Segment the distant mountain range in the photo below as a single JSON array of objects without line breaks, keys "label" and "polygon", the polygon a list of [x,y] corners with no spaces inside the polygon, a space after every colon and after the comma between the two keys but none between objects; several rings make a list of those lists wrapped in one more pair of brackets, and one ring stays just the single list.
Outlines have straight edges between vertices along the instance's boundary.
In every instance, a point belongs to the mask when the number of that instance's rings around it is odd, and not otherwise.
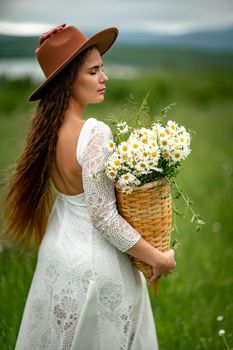
[{"label": "distant mountain range", "polygon": [[206,31],[190,33],[182,35],[157,35],[141,33],[124,33],[120,35],[119,42],[124,43],[153,45],[164,46],[174,46],[185,47],[210,50],[216,50],[233,51],[233,27],[227,29],[216,31]]},{"label": "distant mountain range", "polygon": [[[138,45],[166,47],[174,47],[187,48],[211,51],[227,51],[233,52],[233,27],[231,27],[226,29],[217,31],[205,31],[185,34],[183,35],[156,35],[139,32],[135,33],[120,32],[119,38],[117,42],[118,45],[132,45],[136,46]],[[22,37],[16,36],[0,35],[0,58],[15,57],[28,57],[32,56],[35,49],[38,45],[38,37]],[[90,37],[93,33],[85,33]]]}]

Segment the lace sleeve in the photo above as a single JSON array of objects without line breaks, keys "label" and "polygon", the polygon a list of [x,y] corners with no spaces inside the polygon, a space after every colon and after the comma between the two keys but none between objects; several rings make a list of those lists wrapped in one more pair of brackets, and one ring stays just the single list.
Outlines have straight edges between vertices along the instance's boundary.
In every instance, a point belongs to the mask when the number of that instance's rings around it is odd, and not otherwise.
[{"label": "lace sleeve", "polygon": [[110,153],[107,147],[107,143],[112,137],[111,129],[104,123],[99,120],[89,132],[89,136],[84,150],[81,164],[82,168],[82,172],[83,186],[87,205],[91,218],[93,224],[104,236],[108,240],[121,251],[124,252],[131,248],[140,239],[141,234],[132,227],[119,213],[117,209],[114,185],[111,179],[108,178],[106,174],[102,171],[95,179],[91,176],[104,169],[104,165]]}]

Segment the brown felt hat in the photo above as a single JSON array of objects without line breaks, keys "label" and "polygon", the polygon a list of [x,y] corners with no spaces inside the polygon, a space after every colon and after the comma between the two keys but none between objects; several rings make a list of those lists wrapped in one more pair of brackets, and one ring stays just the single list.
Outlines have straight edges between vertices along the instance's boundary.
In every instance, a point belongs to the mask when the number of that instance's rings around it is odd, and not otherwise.
[{"label": "brown felt hat", "polygon": [[73,26],[68,26],[47,37],[36,51],[37,58],[46,79],[29,97],[29,101],[34,101],[39,99],[43,96],[43,91],[47,84],[74,58],[81,52],[88,47],[95,45],[102,56],[112,45],[118,36],[118,29],[114,27],[107,28],[97,33],[88,39],[80,30]]}]

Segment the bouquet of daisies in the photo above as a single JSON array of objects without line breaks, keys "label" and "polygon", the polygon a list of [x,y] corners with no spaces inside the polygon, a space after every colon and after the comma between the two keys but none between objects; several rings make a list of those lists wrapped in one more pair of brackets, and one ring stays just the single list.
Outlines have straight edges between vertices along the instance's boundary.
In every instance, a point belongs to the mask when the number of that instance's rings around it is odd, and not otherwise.
[{"label": "bouquet of daisies", "polygon": [[[172,228],[172,214],[178,214],[174,204],[174,199],[182,196],[187,206],[193,213],[192,221],[196,218],[197,231],[204,222],[200,216],[194,212],[191,206],[191,202],[179,187],[174,180],[183,161],[187,158],[191,151],[190,145],[191,141],[191,133],[187,131],[185,127],[172,120],[165,122],[166,114],[174,104],[168,106],[161,110],[158,116],[152,118],[149,113],[149,109],[147,101],[149,94],[146,95],[139,110],[131,119],[131,123],[125,120],[117,120],[115,117],[110,119],[113,125],[113,139],[109,142],[108,147],[111,153],[105,165],[105,171],[108,177],[114,182],[115,186],[118,209],[120,213],[131,225],[135,227],[148,242],[162,251],[168,250],[170,246],[174,247],[175,240],[171,245],[171,233],[173,229],[177,229],[175,221]],[[152,274],[152,268],[134,257],[130,257],[133,263],[139,270],[143,272],[146,278],[150,278]],[[159,279],[152,286],[156,297]]]},{"label": "bouquet of daisies", "polygon": [[179,126],[176,122],[169,120],[164,126],[158,122],[152,123],[151,128],[143,128],[133,129],[128,126],[126,122],[121,122],[116,125],[120,135],[124,134],[127,137],[127,141],[118,142],[110,141],[108,146],[113,152],[108,160],[106,164],[106,174],[116,183],[122,186],[124,192],[131,193],[133,186],[140,186],[159,178],[164,177],[168,178],[174,176],[177,168],[183,160],[191,153],[190,144],[191,136],[186,130],[184,126]]}]

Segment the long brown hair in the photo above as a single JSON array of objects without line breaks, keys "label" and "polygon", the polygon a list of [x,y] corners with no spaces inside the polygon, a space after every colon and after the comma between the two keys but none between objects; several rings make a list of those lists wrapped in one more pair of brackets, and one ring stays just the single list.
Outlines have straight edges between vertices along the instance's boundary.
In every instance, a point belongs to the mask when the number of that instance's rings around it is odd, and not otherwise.
[{"label": "long brown hair", "polygon": [[14,169],[11,175],[5,181],[3,201],[3,219],[5,223],[1,235],[4,238],[10,238],[13,244],[23,241],[23,249],[27,248],[31,242],[38,248],[43,237],[46,227],[48,219],[53,203],[53,197],[51,175],[51,166],[54,158],[58,136],[58,131],[62,123],[64,117],[64,113],[68,106],[73,82],[75,77],[88,54],[95,46],[91,46],[82,52],[73,60],[55,77],[51,81],[48,85],[37,107],[29,125],[24,149],[17,161]]}]

